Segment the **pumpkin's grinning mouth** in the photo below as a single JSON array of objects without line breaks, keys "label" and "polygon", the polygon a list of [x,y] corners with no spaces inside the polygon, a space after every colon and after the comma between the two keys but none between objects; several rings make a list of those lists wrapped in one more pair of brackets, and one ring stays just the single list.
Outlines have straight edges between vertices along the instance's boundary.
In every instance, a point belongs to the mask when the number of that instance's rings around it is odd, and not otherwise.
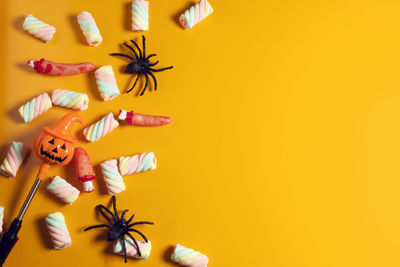
[{"label": "pumpkin's grinning mouth", "polygon": [[40,150],[40,154],[46,158],[53,160],[54,160],[60,163],[64,161],[68,156],[68,155],[63,158],[55,156],[54,156],[50,154],[46,151],[43,150],[43,145],[41,145]]}]

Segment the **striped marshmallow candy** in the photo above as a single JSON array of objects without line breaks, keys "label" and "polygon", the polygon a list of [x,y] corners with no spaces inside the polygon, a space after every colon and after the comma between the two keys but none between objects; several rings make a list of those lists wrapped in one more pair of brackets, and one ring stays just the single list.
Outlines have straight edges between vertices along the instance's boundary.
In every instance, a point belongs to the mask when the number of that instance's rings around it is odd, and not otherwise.
[{"label": "striped marshmallow candy", "polygon": [[6,157],[3,162],[0,166],[0,171],[2,175],[9,177],[15,177],[24,159],[27,155],[29,151],[29,149],[27,148],[20,142],[13,141],[10,146],[9,150]]},{"label": "striped marshmallow candy", "polygon": [[157,161],[153,152],[147,152],[149,153],[145,153],[137,154],[132,156],[124,157],[120,157],[119,162],[119,168],[121,175],[129,175],[135,173],[143,172],[156,169],[157,165]]},{"label": "striped marshmallow candy", "polygon": [[91,46],[98,46],[102,41],[102,37],[99,30],[93,17],[90,12],[84,11],[77,16],[77,18],[78,22],[83,33],[86,38],[87,43]]},{"label": "striped marshmallow candy", "polygon": [[89,99],[87,95],[87,94],[66,90],[61,89],[57,89],[52,92],[52,103],[55,105],[69,108],[82,111],[87,109],[88,107]]},{"label": "striped marshmallow candy", "polygon": [[192,267],[206,267],[209,261],[208,257],[202,254],[201,253],[189,248],[186,248],[178,244],[175,247],[173,254],[171,256],[171,260],[183,266]]},{"label": "striped marshmallow candy", "polygon": [[125,191],[125,185],[123,179],[123,178],[119,172],[118,167],[117,160],[115,159],[110,159],[100,164],[102,170],[104,181],[106,185],[108,192],[108,194],[112,195]]},{"label": "striped marshmallow candy", "polygon": [[71,244],[71,239],[65,222],[65,218],[61,212],[56,212],[48,215],[45,220],[47,224],[47,228],[50,236],[50,238],[53,244],[54,249],[61,249],[69,247]]},{"label": "striped marshmallow candy", "polygon": [[102,98],[106,101],[110,101],[116,97],[120,94],[116,81],[112,66],[111,65],[107,65],[99,68],[95,71],[96,82],[98,86],[98,89]]},{"label": "striped marshmallow candy", "polygon": [[213,9],[207,0],[200,0],[200,2],[199,2],[185,11],[179,18],[179,20],[183,28],[190,29],[195,25],[204,19],[208,16],[213,13]]},{"label": "striped marshmallow candy", "polygon": [[145,31],[149,30],[149,1],[141,0],[133,0],[132,3],[132,31]]},{"label": "striped marshmallow candy", "polygon": [[45,42],[49,42],[53,37],[56,31],[56,28],[41,21],[30,14],[25,19],[23,23],[23,29],[27,31],[27,32],[35,37],[40,39],[44,41]]},{"label": "striped marshmallow candy", "polygon": [[[126,252],[127,256],[133,258],[145,260],[149,258],[151,250],[151,241],[146,242],[142,240],[136,240],[137,243],[139,247],[139,249],[141,253],[141,257],[139,256],[137,248],[132,239],[128,237],[125,237],[124,242],[125,242]],[[119,255],[124,255],[123,246],[122,247],[122,242],[119,238],[114,244],[113,252]]]},{"label": "striped marshmallow candy", "polygon": [[119,124],[112,113],[109,113],[109,114],[105,116],[101,119],[95,123],[89,126],[83,130],[83,133],[86,139],[91,142],[94,142],[98,140],[102,137],[109,133],[114,129],[119,126]]},{"label": "striped marshmallow candy", "polygon": [[48,94],[44,93],[34,98],[19,108],[19,112],[21,116],[26,123],[31,122],[32,120],[40,115],[49,109],[52,108],[52,103],[50,98]]},{"label": "striped marshmallow candy", "polygon": [[62,201],[71,205],[78,197],[80,193],[80,191],[74,187],[65,180],[59,176],[55,176],[52,180],[47,187],[47,190],[53,194],[58,198],[62,200]]}]

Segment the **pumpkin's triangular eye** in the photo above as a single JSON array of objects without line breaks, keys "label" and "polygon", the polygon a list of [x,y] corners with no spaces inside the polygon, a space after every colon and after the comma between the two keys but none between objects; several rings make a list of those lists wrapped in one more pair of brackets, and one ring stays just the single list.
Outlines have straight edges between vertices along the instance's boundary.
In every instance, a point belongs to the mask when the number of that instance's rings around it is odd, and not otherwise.
[{"label": "pumpkin's triangular eye", "polygon": [[48,142],[53,145],[54,145],[54,139],[53,139]]},{"label": "pumpkin's triangular eye", "polygon": [[66,148],[65,144],[64,144],[60,147],[65,150]]}]

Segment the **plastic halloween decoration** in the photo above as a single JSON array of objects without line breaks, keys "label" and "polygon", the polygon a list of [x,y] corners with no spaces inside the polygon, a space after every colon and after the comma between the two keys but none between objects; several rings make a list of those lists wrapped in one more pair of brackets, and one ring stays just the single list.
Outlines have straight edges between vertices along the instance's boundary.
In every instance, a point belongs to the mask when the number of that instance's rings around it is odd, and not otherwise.
[{"label": "plastic halloween decoration", "polygon": [[128,112],[124,110],[119,110],[118,120],[122,120],[126,121],[128,125],[145,126],[159,126],[169,124],[172,122],[171,118],[164,116],[158,116],[148,115],[136,113],[134,111],[130,111]]},{"label": "plastic halloween decoration", "polygon": [[73,157],[74,153],[74,148],[73,143],[78,141],[70,135],[72,125],[76,122],[83,124],[83,119],[77,114],[72,113],[67,115],[62,118],[54,125],[50,127],[43,127],[43,131],[38,135],[34,141],[33,148],[34,153],[43,161],[38,172],[37,177],[24,203],[17,216],[12,223],[0,242],[0,266],[2,266],[8,255],[18,240],[17,235],[21,227],[22,220],[34,196],[51,165],[63,166],[69,163]]},{"label": "plastic halloween decoration", "polygon": [[144,87],[140,94],[141,97],[147,88],[149,81],[149,75],[153,79],[154,85],[154,90],[157,90],[157,81],[153,73],[154,72],[159,72],[174,68],[171,66],[159,69],[154,69],[153,66],[157,65],[160,61],[153,62],[155,63],[150,63],[150,58],[158,55],[152,54],[146,56],[146,52],[145,43],[146,40],[144,36],[142,36],[142,51],[134,40],[130,40],[137,49],[138,53],[135,50],[135,49],[126,43],[122,44],[133,52],[135,58],[132,57],[126,54],[120,53],[111,53],[110,56],[119,56],[127,58],[133,61],[126,66],[125,73],[133,74],[137,74],[136,80],[131,88],[126,92],[128,93],[133,90],[137,83],[139,78],[143,75],[146,79]]},{"label": "plastic halloween decoration", "polygon": [[92,63],[88,62],[73,64],[63,63],[59,63],[47,60],[43,58],[38,61],[32,60],[28,60],[27,65],[34,69],[39,73],[54,76],[59,76],[72,75],[86,72],[94,70],[96,67]]},{"label": "plastic halloween decoration", "polygon": [[102,215],[110,224],[104,224],[94,225],[89,227],[83,230],[85,231],[97,228],[101,228],[105,227],[108,228],[107,237],[107,241],[112,242],[118,240],[121,242],[124,255],[126,264],[127,260],[127,256],[125,242],[125,235],[129,236],[129,237],[133,242],[137,250],[139,258],[143,256],[142,255],[139,246],[136,240],[132,235],[131,232],[135,233],[142,237],[147,244],[148,240],[144,234],[137,230],[132,227],[145,224],[153,225],[155,223],[146,221],[132,222],[134,214],[127,220],[123,217],[128,211],[127,209],[122,212],[121,215],[118,214],[116,206],[116,200],[115,196],[112,196],[113,212],[108,209],[103,205],[100,204],[96,206],[98,210]]}]

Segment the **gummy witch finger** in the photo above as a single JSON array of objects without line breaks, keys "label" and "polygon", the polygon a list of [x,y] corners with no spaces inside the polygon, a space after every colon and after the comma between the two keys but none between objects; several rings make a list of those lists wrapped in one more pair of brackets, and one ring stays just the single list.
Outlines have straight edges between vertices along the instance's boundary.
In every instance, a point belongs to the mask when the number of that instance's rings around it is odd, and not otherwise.
[{"label": "gummy witch finger", "polygon": [[[127,253],[126,242],[122,242],[123,240],[125,241],[125,236],[127,235],[133,243],[137,249],[138,258],[147,258],[150,252],[151,245],[147,246],[139,245],[135,238],[134,238],[132,234],[135,233],[142,237],[146,243],[150,243],[149,242],[145,235],[138,230],[133,228],[134,226],[147,224],[152,225],[155,223],[146,221],[132,222],[134,214],[128,219],[124,217],[128,210],[126,209],[120,214],[118,214],[116,204],[116,200],[115,196],[112,196],[113,212],[108,209],[103,205],[97,205],[96,208],[100,213],[110,224],[104,224],[94,225],[89,227],[83,230],[85,231],[93,229],[106,227],[108,229],[107,236],[107,241],[113,242],[119,240],[121,245],[121,249],[125,258],[125,264],[127,261]],[[144,248],[144,251],[141,249]]]},{"label": "gummy witch finger", "polygon": [[108,192],[108,194],[112,195],[117,194],[123,191],[125,191],[125,185],[122,177],[119,171],[117,161],[116,159],[112,159],[104,162],[100,164],[102,170],[104,181],[106,185]]},{"label": "gummy witch finger", "polygon": [[86,139],[91,142],[94,142],[98,140],[102,137],[109,133],[117,127],[119,126],[119,124],[112,113],[109,113],[109,114],[105,116],[101,119],[83,130],[83,133]]},{"label": "gummy witch finger", "polygon": [[102,37],[99,30],[93,17],[90,12],[84,11],[77,16],[77,18],[78,22],[83,33],[86,38],[87,43],[91,46],[98,46],[102,41]]},{"label": "gummy witch finger", "polygon": [[[124,238],[126,244],[122,244],[122,240],[120,239],[118,240],[114,243],[113,252],[119,255],[124,255],[123,245],[126,249],[126,253],[127,257],[145,260],[150,256],[151,248],[151,241],[146,242],[141,240],[136,241],[138,245],[139,249],[139,250],[137,248],[132,239],[128,237]],[[140,250],[141,254],[141,256],[140,257],[138,251]]]},{"label": "gummy witch finger", "polygon": [[133,0],[132,3],[132,31],[145,31],[149,30],[149,1],[143,0]]},{"label": "gummy witch finger", "polygon": [[21,116],[26,123],[30,122],[35,118],[43,113],[49,109],[52,108],[52,103],[50,98],[48,94],[44,93],[34,98],[19,108],[19,112]]},{"label": "gummy witch finger", "polygon": [[132,156],[124,157],[120,157],[119,162],[119,168],[121,175],[129,175],[135,173],[143,172],[156,169],[157,165],[157,161],[155,157],[153,152],[148,152],[150,153],[145,153],[137,154]]},{"label": "gummy witch finger", "polygon": [[116,97],[120,94],[116,81],[112,66],[110,65],[106,65],[108,66],[103,66],[96,70],[95,72],[96,82],[98,86],[98,89],[102,98],[106,101],[110,101]]},{"label": "gummy witch finger", "polygon": [[56,31],[56,28],[41,21],[30,14],[25,19],[23,23],[23,29],[27,31],[30,34],[44,41],[45,42],[49,42],[53,37]]},{"label": "gummy witch finger", "polygon": [[186,248],[178,244],[177,244],[172,255],[171,256],[171,260],[183,266],[192,267],[206,267],[209,261],[208,257],[192,249]]},{"label": "gummy witch finger", "polygon": [[204,19],[208,16],[213,13],[213,9],[207,0],[199,0],[201,1],[191,7],[182,14],[179,18],[179,20],[183,28],[190,29],[195,25]]},{"label": "gummy witch finger", "polygon": [[77,110],[81,110],[82,111],[87,109],[88,107],[89,98],[88,98],[87,94],[70,91],[61,89],[57,89],[52,92],[52,103],[55,105],[70,108]]},{"label": "gummy witch finger", "polygon": [[126,121],[128,125],[145,126],[159,126],[169,124],[172,122],[171,118],[164,116],[157,116],[135,113],[132,111],[128,112],[124,110],[120,110],[119,113],[118,120],[122,120]]},{"label": "gummy witch finger", "polygon": [[47,228],[50,236],[50,238],[53,244],[54,249],[61,249],[69,247],[71,244],[71,239],[66,225],[64,215],[60,212],[54,212],[56,213],[49,214],[46,218],[45,220],[47,224]]},{"label": "gummy witch finger", "polygon": [[3,232],[3,225],[4,211],[4,207],[0,206],[0,236]]},{"label": "gummy witch finger", "polygon": [[34,69],[39,73],[54,76],[58,76],[71,75],[78,74],[94,70],[96,67],[92,63],[88,62],[74,64],[62,63],[52,62],[43,58],[38,61],[32,60],[28,60],[28,66]]},{"label": "gummy witch finger", "polygon": [[86,150],[80,147],[76,147],[78,148],[75,148],[74,156],[75,162],[75,168],[77,175],[78,180],[83,183],[83,190],[86,192],[90,192],[94,191],[94,187],[92,182],[95,178],[95,173],[89,157],[86,151]]},{"label": "gummy witch finger", "polygon": [[10,146],[9,150],[6,157],[3,162],[0,166],[0,173],[5,176],[10,177],[15,177],[17,173],[17,172],[26,156],[27,156],[30,150],[26,147],[20,142],[13,141]]},{"label": "gummy witch finger", "polygon": [[66,181],[60,177],[56,175],[52,180],[47,187],[47,190],[53,194],[58,198],[62,200],[62,201],[71,205],[78,197],[80,193],[81,192]]}]

